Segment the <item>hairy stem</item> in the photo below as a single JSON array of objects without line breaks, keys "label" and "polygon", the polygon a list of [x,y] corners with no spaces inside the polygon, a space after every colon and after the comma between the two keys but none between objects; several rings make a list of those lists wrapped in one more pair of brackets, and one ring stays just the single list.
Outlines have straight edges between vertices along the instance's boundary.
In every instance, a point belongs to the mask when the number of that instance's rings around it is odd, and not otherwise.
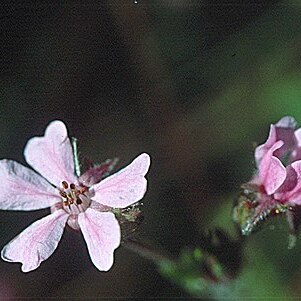
[{"label": "hairy stem", "polygon": [[123,242],[123,246],[129,250],[130,250],[149,260],[150,260],[159,265],[163,262],[174,262],[174,260],[171,255],[166,253],[166,251],[159,250],[158,248],[155,248],[149,244],[146,243],[136,239],[127,239],[127,240]]}]

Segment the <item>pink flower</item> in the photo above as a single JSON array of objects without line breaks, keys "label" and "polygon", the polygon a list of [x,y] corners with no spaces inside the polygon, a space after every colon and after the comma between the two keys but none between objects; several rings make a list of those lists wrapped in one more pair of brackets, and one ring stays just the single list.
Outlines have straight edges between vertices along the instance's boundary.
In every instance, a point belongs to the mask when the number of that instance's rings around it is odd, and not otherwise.
[{"label": "pink flower", "polygon": [[287,161],[290,162],[298,159],[299,156],[300,159],[300,155],[297,157],[298,153],[300,152],[301,138],[301,134],[300,129],[295,130],[297,123],[293,117],[286,116],[279,120],[275,125],[273,123],[270,127],[269,135],[267,141],[263,144],[257,147],[255,151],[255,157],[257,165],[258,166],[261,160],[264,156],[273,146],[277,141],[282,141],[283,145],[278,149],[274,152],[274,156],[280,159],[284,159],[286,157]]},{"label": "pink flower", "polygon": [[292,202],[292,198],[288,199],[284,197],[288,191],[295,191],[297,184],[301,161],[299,161],[301,146],[301,140],[300,129],[295,130],[296,122],[293,117],[284,117],[279,121],[270,127],[270,132],[267,141],[263,144],[257,147],[255,151],[255,158],[257,166],[257,172],[250,183],[260,186],[260,190],[269,196],[273,196],[278,201],[282,203]]},{"label": "pink flower", "polygon": [[250,234],[258,224],[266,218],[281,213],[286,213],[290,223],[291,232],[294,234],[299,226],[295,222],[291,222],[294,218],[296,210],[296,206],[301,205],[301,133],[300,129],[296,129],[296,121],[291,117],[284,117],[274,125],[271,125],[269,135],[267,141],[263,144],[257,147],[255,151],[255,159],[257,167],[257,171],[251,180],[246,184],[242,185],[243,191],[239,199],[238,205],[234,209],[234,220],[240,224],[241,230],[244,235]]},{"label": "pink flower", "polygon": [[150,166],[150,157],[145,153],[140,155],[129,165],[118,172],[100,181],[101,172],[97,168],[89,170],[78,178],[75,174],[75,168],[72,148],[64,123],[60,121],[53,121],[48,126],[43,137],[34,137],[28,141],[24,153],[27,163],[38,172],[38,173],[16,162],[4,159],[0,161],[0,210],[36,210],[51,207],[51,214],[33,223],[4,247],[1,253],[2,259],[11,262],[22,262],[22,272],[28,272],[35,269],[55,251],[61,238],[66,223],[74,229],[80,229],[84,237],[93,264],[101,271],[106,271],[110,269],[113,263],[113,252],[119,246],[121,238],[120,226],[111,209],[116,208],[124,208],[140,200],[146,192],[147,181],[144,177]]}]

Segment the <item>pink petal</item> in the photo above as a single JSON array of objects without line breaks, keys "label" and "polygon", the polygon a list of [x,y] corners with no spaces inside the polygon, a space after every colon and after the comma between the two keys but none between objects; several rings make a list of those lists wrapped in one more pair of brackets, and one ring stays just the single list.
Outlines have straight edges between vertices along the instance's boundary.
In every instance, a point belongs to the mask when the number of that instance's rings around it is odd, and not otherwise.
[{"label": "pink petal", "polygon": [[50,257],[57,247],[62,235],[68,216],[64,210],[59,210],[35,222],[23,231],[3,248],[1,254],[2,259],[9,262],[22,262],[22,271],[27,272],[31,271],[39,267],[40,263]]},{"label": "pink petal", "polygon": [[295,170],[297,177],[297,183],[294,188],[294,189],[285,193],[280,193],[276,195],[277,199],[281,200],[283,202],[289,202],[292,204],[301,205],[301,160],[293,162],[290,166]]},{"label": "pink petal", "polygon": [[49,207],[56,203],[61,201],[57,190],[42,177],[30,169],[25,167],[18,163],[10,160],[0,160],[0,174],[1,178],[0,183],[0,210],[36,210]]},{"label": "pink petal", "polygon": [[117,208],[123,208],[128,206],[140,200],[144,195],[146,191],[147,185],[147,181],[144,176],[147,172],[149,168],[150,162],[150,158],[148,154],[144,153],[139,156],[129,165],[111,176],[106,178],[102,181],[93,186],[92,186],[96,195],[92,199],[104,205]]},{"label": "pink petal", "polygon": [[30,165],[44,177],[56,186],[61,186],[62,181],[64,180],[70,183],[76,183],[77,181],[74,171],[74,165],[72,149],[70,141],[68,137],[67,130],[63,122],[61,121],[53,121],[47,126],[44,137],[34,137],[29,140],[24,151],[25,158],[29,165]]},{"label": "pink petal", "polygon": [[297,125],[297,123],[295,119],[293,117],[289,116],[286,116],[282,118],[274,125],[277,127],[286,128],[295,129]]},{"label": "pink petal", "polygon": [[286,176],[285,180],[282,184],[277,190],[277,193],[284,193],[293,190],[296,186],[298,182],[298,175],[295,169],[290,165],[286,167]]},{"label": "pink petal", "polygon": [[257,165],[258,166],[259,166],[260,162],[265,154],[267,153],[270,148],[274,145],[277,139],[276,133],[276,129],[274,125],[271,125],[270,128],[269,135],[267,141],[263,144],[256,147],[255,152],[255,158]]},{"label": "pink petal", "polygon": [[294,132],[297,142],[298,146],[301,147],[301,128],[300,128]]},{"label": "pink petal", "polygon": [[292,156],[291,161],[296,161],[301,159],[301,128],[300,128],[294,132],[295,137],[296,141],[296,146],[292,153]]},{"label": "pink petal", "polygon": [[265,143],[257,147],[255,151],[255,158],[258,166],[260,162],[263,157],[269,150],[273,146],[276,141],[282,140],[285,144],[275,152],[274,155],[276,157],[281,158],[291,152],[295,148],[296,144],[296,139],[294,133],[297,124],[294,118],[289,116],[286,116],[281,119],[274,125],[272,124],[270,127],[269,137]]},{"label": "pink petal", "polygon": [[264,156],[261,161],[259,165],[259,175],[262,184],[263,184],[268,195],[270,195],[276,191],[283,183],[286,177],[286,170],[280,160],[274,156],[273,157],[273,152],[278,149],[283,145],[283,141],[276,142]]},{"label": "pink petal", "polygon": [[121,238],[120,227],[118,222],[115,217],[113,213],[109,212],[101,212],[88,208],[85,212],[78,215],[78,222],[80,226],[82,232],[87,245],[90,256],[93,263],[99,271],[108,271],[112,267],[114,259],[114,250],[119,246]]}]

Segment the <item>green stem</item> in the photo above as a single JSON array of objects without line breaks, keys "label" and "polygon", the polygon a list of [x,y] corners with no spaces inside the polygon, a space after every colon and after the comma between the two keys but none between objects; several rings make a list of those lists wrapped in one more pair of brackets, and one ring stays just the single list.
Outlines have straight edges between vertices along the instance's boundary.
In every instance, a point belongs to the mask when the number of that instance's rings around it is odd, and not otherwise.
[{"label": "green stem", "polygon": [[158,265],[159,267],[162,262],[168,262],[173,263],[175,259],[172,259],[171,255],[167,254],[166,252],[153,247],[146,243],[136,239],[127,239],[127,240],[123,242],[123,247],[134,252],[147,259],[152,261]]},{"label": "green stem", "polygon": [[80,177],[81,173],[81,168],[80,163],[78,150],[77,143],[77,139],[73,137],[72,138],[71,140],[72,142],[73,155],[75,168],[75,173],[77,177]]}]

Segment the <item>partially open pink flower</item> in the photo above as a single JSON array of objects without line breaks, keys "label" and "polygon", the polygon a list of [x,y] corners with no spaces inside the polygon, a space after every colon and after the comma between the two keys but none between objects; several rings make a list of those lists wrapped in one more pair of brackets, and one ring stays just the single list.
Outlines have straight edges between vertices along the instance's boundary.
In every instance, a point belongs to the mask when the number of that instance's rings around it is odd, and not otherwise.
[{"label": "partially open pink flower", "polygon": [[301,176],[299,173],[301,161],[297,160],[300,154],[300,129],[296,130],[296,121],[291,117],[284,117],[275,124],[277,125],[271,125],[269,136],[266,142],[255,149],[255,158],[257,165],[257,172],[250,182],[251,183],[261,187],[260,190],[270,196],[273,195],[274,198],[280,202],[285,203],[292,200],[282,197],[289,191],[295,190],[298,183],[298,175]]},{"label": "partially open pink flower", "polygon": [[92,262],[100,271],[106,271],[110,269],[113,263],[113,252],[120,244],[121,236],[119,223],[111,209],[116,208],[124,208],[140,200],[146,192],[147,184],[145,177],[150,165],[150,157],[144,153],[139,156],[128,166],[116,173],[100,181],[100,171],[91,169],[79,177],[76,176],[72,148],[64,123],[60,121],[53,121],[48,126],[43,137],[35,137],[29,140],[24,151],[26,162],[39,173],[10,160],[0,160],[0,210],[36,210],[51,207],[51,214],[33,223],[4,247],[1,253],[2,259],[11,262],[22,262],[22,272],[28,272],[35,269],[54,252],[61,238],[66,223],[72,228],[81,230],[87,245]]},{"label": "partially open pink flower", "polygon": [[[257,171],[251,180],[247,184],[241,185],[244,190],[240,197],[238,205],[234,209],[235,219],[240,225],[243,234],[248,235],[253,231],[254,227],[268,216],[284,212],[289,216],[295,214],[297,205],[301,205],[301,135],[300,129],[295,130],[296,126],[296,121],[291,117],[284,117],[274,125],[271,125],[269,135],[267,141],[263,144],[257,147],[255,151],[255,158],[257,167]],[[291,230],[294,233],[298,224],[290,224]]]},{"label": "partially open pink flower", "polygon": [[276,123],[271,125],[267,141],[263,144],[258,146],[255,151],[255,156],[257,167],[264,156],[274,145],[277,141],[281,141],[284,143],[279,148],[274,151],[273,155],[282,160],[285,160],[289,163],[301,159],[301,129],[296,130],[297,124],[294,118],[289,116],[285,116]]}]

